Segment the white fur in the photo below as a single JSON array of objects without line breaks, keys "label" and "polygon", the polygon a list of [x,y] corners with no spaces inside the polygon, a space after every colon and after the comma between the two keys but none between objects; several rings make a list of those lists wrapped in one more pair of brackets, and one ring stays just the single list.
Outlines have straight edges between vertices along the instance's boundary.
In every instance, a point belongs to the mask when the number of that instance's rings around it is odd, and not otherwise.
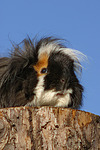
[{"label": "white fur", "polygon": [[80,74],[80,72],[82,68],[81,64],[80,63],[80,62],[85,60],[87,58],[86,55],[85,55],[79,51],[74,49],[68,48],[62,48],[57,44],[59,43],[51,42],[53,43],[48,43],[46,46],[45,44],[41,46],[40,50],[39,48],[39,52],[38,59],[40,57],[42,53],[47,53],[48,54],[48,58],[52,52],[60,52],[65,54],[66,55],[70,56],[70,57],[74,62],[74,68],[77,74]]},{"label": "white fur", "polygon": [[54,90],[55,89],[44,91],[44,76],[40,76],[39,79],[38,83],[34,91],[36,95],[34,98],[32,102],[27,103],[26,107],[27,106],[47,106],[62,107],[67,107],[68,105],[71,101],[70,94],[72,94],[72,89],[70,89],[66,91],[65,90],[63,95],[59,95],[58,93],[61,93]]},{"label": "white fur", "polygon": [[68,48],[61,48],[60,51],[69,56],[70,56],[70,57],[74,62],[74,68],[76,72],[76,73],[80,75],[82,68],[82,64],[81,66],[80,62],[85,60],[87,58],[86,55],[85,55],[79,51],[74,49]]},{"label": "white fur", "polygon": [[41,57],[41,54],[46,53],[47,53],[49,57],[51,53],[56,49],[60,50],[59,49],[59,45],[58,45],[55,43],[49,43],[46,45],[43,44],[39,50],[38,57],[38,58]]}]

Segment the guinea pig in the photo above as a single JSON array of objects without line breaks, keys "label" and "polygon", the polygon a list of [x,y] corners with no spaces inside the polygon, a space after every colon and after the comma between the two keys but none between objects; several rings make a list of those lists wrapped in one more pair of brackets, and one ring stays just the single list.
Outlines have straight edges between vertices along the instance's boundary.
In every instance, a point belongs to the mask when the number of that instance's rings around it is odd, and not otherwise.
[{"label": "guinea pig", "polygon": [[13,45],[13,50],[10,55],[9,57],[4,57],[0,58],[0,108],[8,107],[23,106],[43,106],[64,107],[69,107],[77,109],[82,105],[83,86],[81,85],[79,80],[78,78],[78,74],[81,73],[82,67],[80,63],[81,58],[85,56],[85,55],[78,51],[73,49],[68,48],[64,45],[62,44],[61,40],[51,37],[45,37],[47,38],[42,38],[38,41],[32,40],[30,38],[26,39],[23,40],[22,45],[24,46],[17,45]]}]

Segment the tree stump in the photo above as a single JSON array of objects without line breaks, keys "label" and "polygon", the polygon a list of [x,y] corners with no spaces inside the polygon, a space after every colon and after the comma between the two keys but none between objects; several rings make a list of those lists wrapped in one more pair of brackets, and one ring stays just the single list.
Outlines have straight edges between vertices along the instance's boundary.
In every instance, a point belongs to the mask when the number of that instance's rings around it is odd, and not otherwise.
[{"label": "tree stump", "polygon": [[66,108],[41,107],[15,107],[11,108],[8,108],[0,109],[0,150],[99,150],[100,148],[100,117],[90,113]]}]

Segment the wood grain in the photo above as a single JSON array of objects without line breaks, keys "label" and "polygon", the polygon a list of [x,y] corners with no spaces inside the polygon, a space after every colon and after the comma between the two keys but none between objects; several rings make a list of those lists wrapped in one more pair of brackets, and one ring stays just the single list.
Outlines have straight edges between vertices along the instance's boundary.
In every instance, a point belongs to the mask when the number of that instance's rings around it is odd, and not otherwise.
[{"label": "wood grain", "polygon": [[41,107],[14,107],[12,108],[8,108],[0,109],[0,150],[53,150],[99,150],[100,148],[100,117],[90,113],[77,110],[70,109],[64,108]]}]

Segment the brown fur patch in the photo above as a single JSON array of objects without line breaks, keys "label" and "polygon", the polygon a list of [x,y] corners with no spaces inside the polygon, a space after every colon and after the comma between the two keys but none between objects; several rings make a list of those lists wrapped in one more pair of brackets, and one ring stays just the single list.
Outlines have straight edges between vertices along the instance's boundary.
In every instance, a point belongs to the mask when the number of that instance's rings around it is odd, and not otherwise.
[{"label": "brown fur patch", "polygon": [[37,72],[38,76],[40,76],[45,74],[47,73],[41,73],[41,71],[43,68],[47,68],[48,64],[48,57],[47,53],[43,53],[43,55],[42,53],[36,65],[32,67],[34,67],[34,68]]}]

